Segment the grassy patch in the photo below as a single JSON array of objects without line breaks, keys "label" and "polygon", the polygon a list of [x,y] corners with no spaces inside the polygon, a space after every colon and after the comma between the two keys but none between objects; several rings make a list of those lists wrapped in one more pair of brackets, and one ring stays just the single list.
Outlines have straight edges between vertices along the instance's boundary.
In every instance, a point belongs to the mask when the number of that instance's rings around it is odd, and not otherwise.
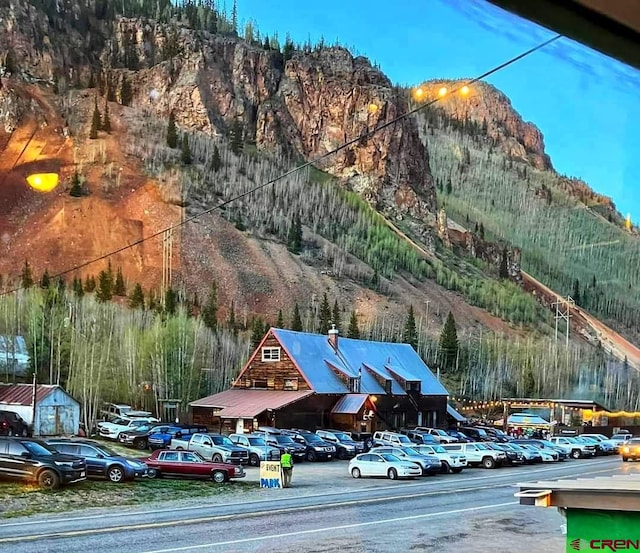
[{"label": "grassy patch", "polygon": [[108,507],[126,505],[135,505],[159,501],[179,500],[197,497],[209,497],[236,494],[257,488],[257,484],[248,482],[232,482],[220,485],[209,481],[197,480],[172,480],[168,479],[152,480],[144,479],[122,484],[114,484],[104,481],[89,481],[62,488],[56,491],[43,491],[35,485],[0,482],[0,518],[7,518],[25,516],[40,513],[54,513],[96,507]]}]

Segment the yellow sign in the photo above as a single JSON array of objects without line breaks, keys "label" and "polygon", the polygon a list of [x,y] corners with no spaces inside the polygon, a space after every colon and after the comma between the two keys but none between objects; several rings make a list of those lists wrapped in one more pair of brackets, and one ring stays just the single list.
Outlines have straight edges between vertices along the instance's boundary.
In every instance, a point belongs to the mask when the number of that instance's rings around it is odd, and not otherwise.
[{"label": "yellow sign", "polygon": [[283,478],[281,464],[279,461],[269,461],[267,462],[263,461],[260,465],[260,488],[283,488]]}]

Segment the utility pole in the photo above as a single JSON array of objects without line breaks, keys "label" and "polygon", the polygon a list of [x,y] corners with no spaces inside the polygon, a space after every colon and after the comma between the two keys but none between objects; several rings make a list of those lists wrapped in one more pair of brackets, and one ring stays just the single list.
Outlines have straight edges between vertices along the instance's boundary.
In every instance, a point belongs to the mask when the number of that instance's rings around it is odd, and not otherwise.
[{"label": "utility pole", "polygon": [[556,307],[555,322],[555,340],[558,341],[558,328],[560,320],[566,320],[566,337],[565,335],[566,349],[569,345],[570,324],[571,310],[575,305],[575,301],[568,295],[566,299],[558,297],[557,301],[551,305]]}]

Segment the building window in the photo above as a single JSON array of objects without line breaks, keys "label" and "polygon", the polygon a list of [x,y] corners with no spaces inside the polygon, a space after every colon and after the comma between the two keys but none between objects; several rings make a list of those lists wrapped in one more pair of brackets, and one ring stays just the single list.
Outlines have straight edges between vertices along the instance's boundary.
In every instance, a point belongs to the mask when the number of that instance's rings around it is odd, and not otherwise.
[{"label": "building window", "polygon": [[281,349],[280,347],[263,347],[262,350],[262,361],[267,362],[280,361],[280,357]]},{"label": "building window", "polygon": [[298,378],[288,378],[284,380],[283,386],[283,390],[292,390],[297,391],[298,389]]},{"label": "building window", "polygon": [[264,389],[268,388],[268,381],[265,379],[259,379],[261,380],[254,379],[252,382],[252,387],[255,388],[259,388]]},{"label": "building window", "polygon": [[409,381],[407,382],[406,383],[406,391],[410,392],[414,392],[419,394],[421,391],[421,382],[419,381]]}]

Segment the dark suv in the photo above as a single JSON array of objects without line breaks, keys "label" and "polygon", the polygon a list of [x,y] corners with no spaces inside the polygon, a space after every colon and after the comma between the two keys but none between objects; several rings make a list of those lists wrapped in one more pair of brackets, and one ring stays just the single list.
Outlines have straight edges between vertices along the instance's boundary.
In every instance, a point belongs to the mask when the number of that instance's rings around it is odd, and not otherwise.
[{"label": "dark suv", "polygon": [[105,478],[114,483],[120,483],[147,475],[148,471],[147,465],[139,459],[123,456],[115,452],[108,447],[96,441],[85,439],[68,439],[61,438],[47,440],[47,444],[61,453],[72,455],[82,458],[86,461],[88,476]]},{"label": "dark suv", "polygon": [[84,460],[75,456],[62,454],[58,452],[43,441],[31,438],[11,437],[0,437],[0,477],[25,481],[36,481],[42,488],[53,489],[57,488],[62,484],[68,484],[85,480],[87,475],[87,466]]},{"label": "dark suv", "polygon": [[29,424],[24,421],[18,414],[12,411],[4,410],[0,410],[0,435],[29,436],[31,433]]},{"label": "dark suv", "polygon": [[291,454],[295,461],[302,462],[306,457],[307,450],[306,445],[301,444],[293,440],[290,435],[280,433],[265,433],[264,436],[266,443],[271,446],[276,447],[280,450],[281,454],[287,452]]},{"label": "dark suv", "polygon": [[330,460],[335,457],[337,451],[335,446],[325,441],[319,436],[314,433],[307,430],[282,430],[281,433],[291,436],[292,439],[306,447],[306,460],[310,461],[323,460]]}]

